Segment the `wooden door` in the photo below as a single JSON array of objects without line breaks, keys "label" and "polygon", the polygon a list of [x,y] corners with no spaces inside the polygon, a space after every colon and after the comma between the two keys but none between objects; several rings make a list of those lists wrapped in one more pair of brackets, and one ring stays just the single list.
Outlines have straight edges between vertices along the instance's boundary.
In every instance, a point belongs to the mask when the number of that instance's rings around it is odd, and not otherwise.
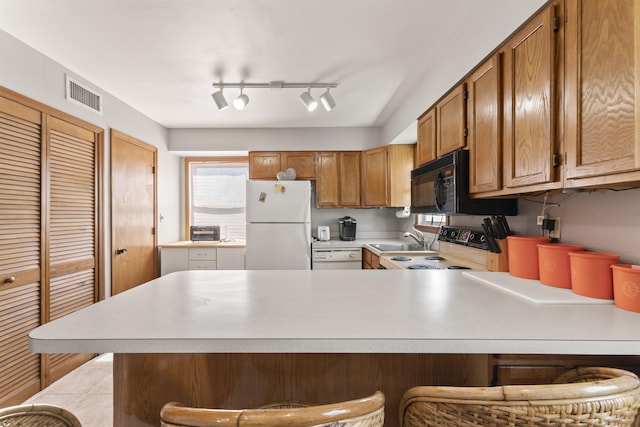
[{"label": "wooden door", "polygon": [[316,155],[317,166],[316,175],[316,207],[338,207],[339,201],[339,168],[338,164],[339,160],[338,153],[334,152],[321,152]]},{"label": "wooden door", "polygon": [[249,178],[254,179],[275,180],[277,172],[281,171],[281,157],[279,152],[249,152]]},{"label": "wooden door", "polygon": [[640,114],[639,110],[640,82],[640,3],[636,0],[609,0],[587,1],[569,0],[567,4],[566,49],[566,94],[566,143],[567,161],[566,176],[570,186],[617,183],[628,181],[638,181],[640,174],[621,174],[640,170]]},{"label": "wooden door", "polygon": [[387,150],[385,146],[372,149],[362,152],[362,183],[361,198],[363,207],[385,207],[388,202],[388,182],[387,159]]},{"label": "wooden door", "polygon": [[40,355],[30,353],[27,334],[41,323],[41,307],[40,290],[42,275],[40,259],[41,251],[41,140],[42,119],[40,112],[0,96],[0,158],[2,169],[0,176],[0,372],[0,407],[18,404],[40,390]]},{"label": "wooden door", "polygon": [[411,202],[411,172],[414,162],[414,147],[410,144],[392,144],[387,147],[388,198],[387,207],[401,207],[410,206]]},{"label": "wooden door", "polygon": [[456,87],[441,100],[436,104],[437,118],[436,128],[437,130],[437,155],[441,156],[466,146],[466,109],[465,84],[461,84]]},{"label": "wooden door", "polygon": [[476,193],[501,190],[502,186],[502,103],[500,55],[496,54],[474,71],[469,78],[467,86],[469,95],[468,102],[468,134],[470,178],[470,193]]},{"label": "wooden door", "polygon": [[556,110],[554,106],[555,99],[556,51],[555,22],[555,7],[551,5],[538,14],[507,41],[504,50],[504,119],[505,181],[506,187],[518,187],[552,182],[555,178],[552,157],[556,152],[555,145],[555,131]]},{"label": "wooden door", "polygon": [[157,148],[116,131],[111,130],[111,194],[112,240],[111,244],[112,276],[112,295],[118,294],[157,277],[156,224],[156,182]]},{"label": "wooden door", "polygon": [[281,157],[280,159],[283,172],[290,168],[296,169],[296,179],[301,180],[315,180],[315,152],[309,151],[302,151],[300,152],[281,152]]},{"label": "wooden door", "polygon": [[339,192],[340,196],[339,207],[360,207],[361,199],[361,182],[360,178],[361,172],[361,153],[357,151],[349,152],[340,152],[339,161]]},{"label": "wooden door", "polygon": [[436,159],[437,155],[436,130],[436,109],[432,108],[418,119],[418,127],[416,151],[416,166],[422,165],[432,160]]},{"label": "wooden door", "polygon": [[[48,143],[48,198],[46,222],[49,226],[45,243],[45,263],[48,267],[43,294],[46,301],[45,322],[56,319],[97,302],[100,296],[98,271],[99,255],[98,229],[99,225],[98,148],[101,138],[94,129],[49,116],[46,123],[46,139]],[[47,356],[48,382],[53,382],[93,356],[86,354],[54,354]]]}]

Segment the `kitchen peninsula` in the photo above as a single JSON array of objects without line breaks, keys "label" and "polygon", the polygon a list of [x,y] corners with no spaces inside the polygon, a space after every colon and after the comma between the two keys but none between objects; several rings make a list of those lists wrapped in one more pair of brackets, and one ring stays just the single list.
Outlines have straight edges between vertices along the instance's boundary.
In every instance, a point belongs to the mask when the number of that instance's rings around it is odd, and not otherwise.
[{"label": "kitchen peninsula", "polygon": [[386,426],[397,426],[397,405],[402,392],[414,384],[488,385],[488,356],[493,353],[579,355],[640,355],[640,315],[606,304],[556,305],[534,304],[468,279],[462,272],[441,270],[256,271],[187,271],[172,273],[34,329],[30,335],[31,350],[37,353],[114,353],[114,426],[158,426],[160,406],[175,399],[194,406],[219,407],[258,406],[269,402],[291,399],[322,403],[363,396],[380,389],[386,394]]}]

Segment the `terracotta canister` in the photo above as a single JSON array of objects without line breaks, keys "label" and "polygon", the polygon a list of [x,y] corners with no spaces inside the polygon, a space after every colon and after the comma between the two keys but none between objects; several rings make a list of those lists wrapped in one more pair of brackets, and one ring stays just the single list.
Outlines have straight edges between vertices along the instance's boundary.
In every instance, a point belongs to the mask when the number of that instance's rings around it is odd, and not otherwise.
[{"label": "terracotta canister", "polygon": [[611,265],[617,263],[619,259],[619,255],[605,253],[582,251],[584,252],[569,252],[570,261],[572,289],[574,293],[589,297],[603,299],[613,299],[613,282]]},{"label": "terracotta canister", "polygon": [[507,236],[508,245],[509,271],[510,275],[522,278],[538,280],[539,278],[538,243],[550,243],[549,237],[533,236]]},{"label": "terracotta canister", "polygon": [[611,267],[613,275],[613,282],[614,304],[619,308],[640,313],[640,268],[634,268],[629,264],[613,264]]},{"label": "terracotta canister", "polygon": [[539,271],[540,283],[550,286],[569,289],[571,288],[571,278],[569,252],[576,251],[583,251],[584,247],[580,245],[552,243],[538,243]]}]

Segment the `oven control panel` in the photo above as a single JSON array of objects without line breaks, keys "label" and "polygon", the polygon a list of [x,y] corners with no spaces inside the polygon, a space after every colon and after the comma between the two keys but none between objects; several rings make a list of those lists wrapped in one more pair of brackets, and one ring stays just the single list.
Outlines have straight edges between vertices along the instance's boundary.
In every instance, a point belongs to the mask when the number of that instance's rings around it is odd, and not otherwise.
[{"label": "oven control panel", "polygon": [[488,250],[488,245],[486,240],[486,236],[483,230],[468,228],[463,228],[448,226],[442,226],[438,236],[438,240],[441,241],[452,243],[484,250]]}]

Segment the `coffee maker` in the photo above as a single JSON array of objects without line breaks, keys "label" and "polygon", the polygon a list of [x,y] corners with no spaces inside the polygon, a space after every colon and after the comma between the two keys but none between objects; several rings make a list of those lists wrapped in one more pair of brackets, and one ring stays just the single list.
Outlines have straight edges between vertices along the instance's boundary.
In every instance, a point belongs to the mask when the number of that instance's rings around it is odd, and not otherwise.
[{"label": "coffee maker", "polygon": [[351,241],[355,240],[356,234],[356,219],[349,216],[345,216],[338,219],[339,225],[339,236],[340,240],[347,241]]}]

